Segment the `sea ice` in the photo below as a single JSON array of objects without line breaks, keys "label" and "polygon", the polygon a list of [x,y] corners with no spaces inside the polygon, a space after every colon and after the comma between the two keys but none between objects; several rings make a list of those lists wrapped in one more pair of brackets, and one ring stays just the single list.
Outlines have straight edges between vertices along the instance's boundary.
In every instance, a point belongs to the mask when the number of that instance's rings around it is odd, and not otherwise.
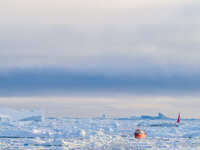
[{"label": "sea ice", "polygon": [[[46,150],[53,149],[64,149],[101,150],[131,150],[129,149],[138,150],[167,150],[171,149],[176,150],[195,150],[200,149],[200,120],[196,119],[182,119],[180,126],[150,126],[153,124],[172,124],[176,122],[176,119],[171,119],[159,114],[157,117],[149,117],[145,119],[140,117],[134,117],[134,119],[109,118],[105,117],[93,118],[50,118],[44,117],[43,113],[36,111],[32,111],[24,110],[20,111],[8,109],[3,109],[7,111],[0,113],[3,119],[0,120],[0,149],[32,149],[42,149]],[[148,138],[140,140],[134,138],[134,132],[136,128],[141,128],[147,132]]]}]

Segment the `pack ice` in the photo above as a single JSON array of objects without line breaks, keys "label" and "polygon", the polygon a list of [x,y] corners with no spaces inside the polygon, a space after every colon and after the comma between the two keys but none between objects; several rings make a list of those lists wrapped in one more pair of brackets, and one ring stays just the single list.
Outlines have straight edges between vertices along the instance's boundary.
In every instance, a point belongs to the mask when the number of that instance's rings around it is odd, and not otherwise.
[{"label": "pack ice", "polygon": [[[160,113],[158,116],[147,116],[123,118],[109,118],[104,115],[102,117],[92,118],[83,118],[61,117],[53,118],[45,117],[43,111],[33,110],[23,110],[1,109],[0,112],[0,149],[26,150],[30,149],[36,150],[40,149],[44,150],[48,149],[64,150],[62,149],[73,150],[79,149],[84,150],[159,150],[196,150],[200,149],[200,119],[182,119],[180,126],[150,126],[153,124],[172,124],[176,122],[176,119],[169,118]],[[146,131],[148,137],[145,139],[134,139],[134,132],[136,128],[141,128]]]}]

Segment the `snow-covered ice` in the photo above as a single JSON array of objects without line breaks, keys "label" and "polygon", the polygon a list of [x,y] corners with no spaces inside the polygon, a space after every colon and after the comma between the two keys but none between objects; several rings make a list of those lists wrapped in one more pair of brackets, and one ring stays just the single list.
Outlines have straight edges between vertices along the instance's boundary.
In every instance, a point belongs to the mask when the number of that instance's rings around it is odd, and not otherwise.
[{"label": "snow-covered ice", "polygon": [[[54,149],[59,150],[66,149],[99,150],[97,149],[110,150],[151,150],[200,150],[200,120],[196,119],[182,119],[179,127],[173,126],[169,124],[173,124],[177,121],[174,119],[170,119],[161,114],[155,117],[144,116],[140,117],[120,118],[106,118],[105,116],[97,118],[49,118],[45,117],[41,111],[33,111],[23,110],[21,111],[6,109],[0,111],[0,149],[6,150],[25,149],[37,150],[40,149]],[[134,138],[134,132],[138,127],[144,129],[148,135],[147,139],[138,140]],[[159,124],[162,126],[150,126],[153,124]]]}]

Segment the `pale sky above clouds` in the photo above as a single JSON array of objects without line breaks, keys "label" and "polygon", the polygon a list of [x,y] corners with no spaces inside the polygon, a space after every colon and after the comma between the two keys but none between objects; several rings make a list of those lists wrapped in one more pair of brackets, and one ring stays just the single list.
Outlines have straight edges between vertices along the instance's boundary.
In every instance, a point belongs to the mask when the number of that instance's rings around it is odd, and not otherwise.
[{"label": "pale sky above clouds", "polygon": [[[45,94],[58,95],[62,93],[69,94],[70,92],[79,94],[83,91],[101,92],[115,93],[116,92],[136,94],[138,96],[152,94],[158,98],[168,96],[175,100],[174,95],[185,95],[189,96],[199,92],[200,58],[200,44],[200,19],[199,15],[200,11],[200,2],[197,0],[167,0],[165,1],[157,0],[63,0],[8,0],[0,2],[0,82],[1,96],[29,96]],[[195,103],[199,96],[195,95],[194,99]],[[176,103],[182,99],[178,97]]]},{"label": "pale sky above clouds", "polygon": [[142,0],[130,1],[132,0],[119,1],[109,0],[105,1],[95,0],[97,1],[89,0],[83,1],[79,0],[71,1],[53,1],[42,0],[28,1],[22,0],[18,1],[4,1],[0,4],[1,9],[0,15],[1,19],[0,52],[1,62],[0,67],[28,67],[61,66],[67,68],[88,71],[106,72],[111,69],[114,72],[128,72],[136,68],[151,65],[159,69],[174,71],[174,64],[194,72],[200,62],[198,58],[199,52],[198,50],[199,46],[199,28],[200,21],[198,13],[200,5],[198,1],[174,1]]}]

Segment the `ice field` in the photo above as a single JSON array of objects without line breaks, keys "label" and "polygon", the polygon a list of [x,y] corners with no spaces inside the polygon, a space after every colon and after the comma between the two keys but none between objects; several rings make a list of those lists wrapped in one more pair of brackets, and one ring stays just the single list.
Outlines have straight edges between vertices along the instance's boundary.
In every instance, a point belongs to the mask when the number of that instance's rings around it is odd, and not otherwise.
[{"label": "ice field", "polygon": [[[95,150],[131,150],[129,149],[138,150],[200,150],[200,120],[194,119],[182,119],[179,127],[173,126],[177,119],[171,119],[167,118],[161,114],[155,117],[148,116],[124,118],[107,118],[104,116],[97,118],[45,118],[40,111],[18,111],[5,109],[7,110],[0,110],[0,149],[5,150],[17,150],[15,149],[24,150],[50,150],[75,149],[88,150],[86,149]],[[134,138],[134,131],[138,128],[144,129],[148,135],[147,139],[138,140]]]}]

